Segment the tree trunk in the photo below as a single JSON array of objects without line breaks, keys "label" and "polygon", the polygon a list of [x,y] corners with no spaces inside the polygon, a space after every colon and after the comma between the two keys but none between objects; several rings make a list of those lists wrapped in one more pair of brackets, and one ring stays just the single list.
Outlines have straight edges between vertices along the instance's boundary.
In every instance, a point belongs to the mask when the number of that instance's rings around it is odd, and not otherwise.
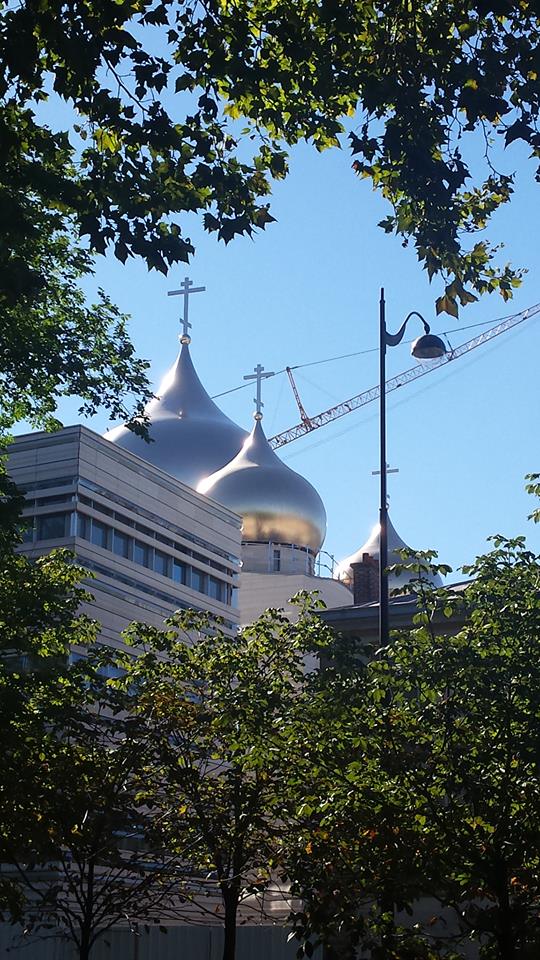
[{"label": "tree trunk", "polygon": [[222,891],[225,912],[224,927],[224,939],[223,960],[235,960],[236,950],[237,917],[238,901],[238,895],[236,891],[223,886]]},{"label": "tree trunk", "polygon": [[79,948],[79,960],[90,960],[90,952],[91,950],[90,937],[87,931],[83,930],[82,933],[81,940]]},{"label": "tree trunk", "polygon": [[515,960],[516,954],[516,947],[514,926],[512,909],[507,895],[499,900],[499,920],[497,934],[497,940],[500,960]]},{"label": "tree trunk", "polygon": [[514,912],[510,900],[508,884],[508,874],[505,864],[500,866],[498,879],[499,881],[498,886],[499,914],[496,933],[497,943],[500,960],[515,960],[516,956],[516,939],[514,925]]},{"label": "tree trunk", "polygon": [[94,896],[94,863],[90,862],[87,869],[86,884],[85,908],[80,928],[81,932],[79,951],[79,960],[90,960],[90,956],[93,944],[92,939],[93,898]]}]

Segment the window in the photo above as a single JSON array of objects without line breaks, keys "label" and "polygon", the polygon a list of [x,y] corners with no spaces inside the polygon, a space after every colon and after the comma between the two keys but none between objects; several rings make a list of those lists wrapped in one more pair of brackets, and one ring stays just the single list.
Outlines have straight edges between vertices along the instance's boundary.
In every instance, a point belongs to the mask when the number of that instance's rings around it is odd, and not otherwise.
[{"label": "window", "polygon": [[142,533],[151,538],[155,537],[154,536],[154,531],[144,525],[137,523],[133,524],[137,530]]},{"label": "window", "polygon": [[25,485],[24,488],[20,488],[22,492],[27,492],[56,487],[60,487],[73,484],[77,479],[74,477],[56,477],[46,480],[41,480],[37,482]]},{"label": "window", "polygon": [[281,554],[279,549],[273,549],[273,572],[280,572],[281,562]]},{"label": "window", "polygon": [[133,553],[133,559],[135,563],[148,567],[150,566],[149,548],[147,545],[138,540],[134,540]]},{"label": "window", "polygon": [[59,539],[66,536],[66,519],[69,515],[65,513],[60,514],[52,514],[45,516],[38,517],[38,540]]},{"label": "window", "polygon": [[34,518],[30,516],[24,519],[19,526],[19,530],[23,543],[31,543],[33,540],[33,532],[34,534],[33,526]]},{"label": "window", "polygon": [[108,533],[108,529],[106,525],[92,518],[91,523],[91,542],[95,545],[104,549],[107,549]]},{"label": "window", "polygon": [[90,518],[82,514],[77,513],[77,529],[76,536],[77,536],[83,539],[89,539],[90,531]]},{"label": "window", "polygon": [[182,584],[187,584],[187,569],[186,564],[175,558],[173,558],[172,563],[172,579],[176,582]]},{"label": "window", "polygon": [[191,581],[191,585],[192,589],[201,593],[205,593],[205,587],[206,575],[201,571],[195,568],[192,568]]},{"label": "window", "polygon": [[208,595],[212,598],[218,601],[223,601],[223,596],[224,592],[223,588],[224,586],[223,582],[211,576],[208,579]]},{"label": "window", "polygon": [[173,540],[168,537],[161,535],[160,533],[156,532],[155,536],[156,540],[157,540],[162,543],[172,547],[174,544]]},{"label": "window", "polygon": [[166,577],[168,574],[169,559],[167,555],[158,550],[155,550],[154,561],[154,571],[159,574]]},{"label": "window", "polygon": [[40,498],[39,497],[37,505],[42,506],[69,502],[74,499],[74,494],[68,493],[59,495]]},{"label": "window", "polygon": [[[110,502],[114,502],[143,517],[177,534],[190,542],[195,543],[235,565],[239,563],[239,558],[234,555],[219,549],[214,544],[210,543],[172,523],[163,522],[163,518],[141,507],[111,491],[91,481],[81,477],[78,482],[82,486],[94,490]],[[155,534],[153,529],[133,521],[115,511],[115,518],[130,525],[135,525],[139,531],[153,538]],[[98,511],[103,511],[103,506],[99,501],[89,499],[78,493],[79,499],[91,506]],[[177,543],[176,548],[185,553],[187,552],[185,546]],[[199,559],[207,564],[208,558],[199,555]],[[228,573],[229,569],[223,568],[223,572]],[[158,535],[158,539],[166,540]],[[35,487],[28,487],[28,491]]]},{"label": "window", "polygon": [[125,534],[114,529],[113,534],[113,552],[122,557],[127,558],[129,551],[129,542],[130,538]]}]

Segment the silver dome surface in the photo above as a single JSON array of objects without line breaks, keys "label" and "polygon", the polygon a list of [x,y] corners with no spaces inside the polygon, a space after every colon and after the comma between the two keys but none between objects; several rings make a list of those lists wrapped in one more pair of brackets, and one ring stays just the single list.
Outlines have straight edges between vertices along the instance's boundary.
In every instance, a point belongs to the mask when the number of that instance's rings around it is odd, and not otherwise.
[{"label": "silver dome surface", "polygon": [[263,430],[258,413],[254,428],[236,457],[228,464],[198,484],[197,490],[228,507],[243,517],[242,540],[257,542],[291,544],[308,548],[316,554],[323,543],[326,531],[326,512],[320,496],[308,481],[283,463],[270,447]]},{"label": "silver dome surface", "polygon": [[[355,552],[341,562],[334,572],[334,577],[352,587],[353,578],[352,563],[361,562],[364,554],[368,554],[373,560],[379,561],[380,529],[380,524],[376,522],[366,542]],[[388,520],[388,566],[405,562],[397,551],[403,550],[407,551],[409,557],[413,561],[415,553],[401,538],[396,531],[389,517]],[[388,582],[389,590],[404,586],[412,580],[417,578],[417,574],[411,571],[403,571],[399,576],[394,573],[388,574]],[[439,575],[426,574],[422,576],[435,586],[442,586],[442,581]]]},{"label": "silver dome surface", "polygon": [[183,340],[177,360],[162,380],[156,396],[147,406],[146,412],[150,420],[149,433],[152,442],[148,443],[122,425],[105,433],[105,438],[128,450],[195,489],[202,479],[229,462],[241,448],[248,434],[224,414],[210,397],[199,380],[190,356],[188,337]]}]

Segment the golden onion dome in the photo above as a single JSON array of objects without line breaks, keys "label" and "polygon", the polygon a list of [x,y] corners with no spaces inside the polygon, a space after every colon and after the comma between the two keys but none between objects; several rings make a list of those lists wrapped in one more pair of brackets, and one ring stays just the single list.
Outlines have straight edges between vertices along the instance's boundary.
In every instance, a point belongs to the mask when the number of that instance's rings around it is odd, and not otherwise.
[{"label": "golden onion dome", "polygon": [[149,418],[149,443],[122,425],[104,434],[106,438],[140,457],[194,488],[205,477],[230,461],[241,448],[248,434],[224,414],[206,392],[194,368],[189,351],[189,336],[181,339],[181,350],[173,366],[163,378],[156,397],[147,405],[145,412]]},{"label": "golden onion dome", "polygon": [[[379,561],[380,526],[378,522],[372,529],[371,533],[366,542],[355,552],[341,562],[337,567],[334,573],[334,578],[342,581],[352,588],[353,578],[352,564],[361,562],[366,553],[373,560]],[[388,566],[406,563],[397,551],[406,551],[408,558],[412,560],[415,558],[415,552],[399,536],[388,517]],[[411,571],[404,571],[397,575],[391,572],[388,577],[389,590],[404,586],[412,580],[418,578],[418,574]],[[439,575],[429,574],[423,574],[422,577],[435,586],[440,586],[442,581]]]},{"label": "golden onion dome", "polygon": [[326,531],[326,512],[320,496],[308,481],[283,463],[270,447],[263,430],[259,413],[254,427],[239,453],[228,464],[198,484],[197,490],[228,507],[243,517],[243,528],[242,537],[243,541],[288,544],[307,548],[316,554],[323,543]]}]

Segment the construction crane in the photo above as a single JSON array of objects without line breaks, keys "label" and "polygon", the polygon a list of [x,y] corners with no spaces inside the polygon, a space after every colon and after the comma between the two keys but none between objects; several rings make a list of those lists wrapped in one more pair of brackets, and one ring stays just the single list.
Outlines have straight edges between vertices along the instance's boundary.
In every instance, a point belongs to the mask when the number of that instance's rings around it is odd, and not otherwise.
[{"label": "construction crane", "polygon": [[[463,356],[540,312],[540,303],[519,313],[506,318],[474,338],[450,350],[440,358],[419,364],[386,381],[386,394],[406,384],[418,379]],[[290,366],[286,370],[300,414],[301,422],[290,428],[270,438],[269,442],[273,449],[277,449],[377,399],[381,391],[378,385],[318,414],[311,416],[307,414],[303,405]]]}]

